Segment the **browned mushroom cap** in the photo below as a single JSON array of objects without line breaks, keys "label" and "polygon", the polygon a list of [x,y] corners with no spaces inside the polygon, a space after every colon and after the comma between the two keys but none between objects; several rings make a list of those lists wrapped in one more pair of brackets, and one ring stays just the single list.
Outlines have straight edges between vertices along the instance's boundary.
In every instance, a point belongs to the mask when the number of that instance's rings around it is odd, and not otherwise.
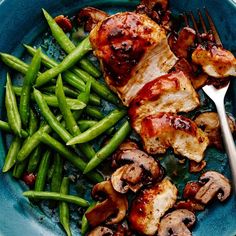
[{"label": "browned mushroom cap", "polygon": [[109,181],[103,181],[103,182],[96,184],[93,188],[92,192],[92,196],[96,199],[100,197],[104,197],[105,194],[105,200],[98,204],[88,212],[86,214],[86,218],[87,218],[90,225],[94,227],[105,221],[106,221],[107,224],[114,224],[120,222],[125,217],[128,206],[128,202],[126,196],[116,192],[113,188],[111,182]]},{"label": "browned mushroom cap", "polygon": [[[195,118],[195,121],[198,126],[199,127],[203,129],[203,130],[207,135],[209,139],[210,143],[210,145],[213,145],[219,149],[223,149],[222,142],[221,134],[220,129],[220,124],[218,116],[218,114],[214,112],[206,112],[201,114]],[[228,122],[232,133],[234,133],[236,131],[236,127],[234,119],[232,117],[228,116]]]},{"label": "browned mushroom cap", "polygon": [[112,175],[111,180],[114,189],[118,192],[122,193],[126,193],[130,188],[134,192],[138,191],[142,186],[152,183],[155,181],[160,180],[163,176],[163,170],[160,164],[156,161],[155,161],[153,157],[149,156],[144,152],[140,150],[136,149],[129,150],[120,150],[114,155],[113,160],[113,167],[119,167],[120,165],[124,165],[116,170]]},{"label": "browned mushroom cap", "polygon": [[199,190],[195,195],[195,199],[203,203],[203,204],[207,204],[210,201],[216,196],[221,201],[222,201],[226,200],[229,196],[231,191],[231,187],[229,181],[226,177],[219,173],[214,171],[209,171],[205,173],[200,177],[200,182],[205,183]]},{"label": "browned mushroom cap", "polygon": [[192,235],[188,227],[190,227],[194,224],[196,219],[194,213],[185,209],[179,209],[170,213],[163,217],[160,223],[158,232],[158,236],[167,236],[171,235],[182,236],[190,236]]},{"label": "browned mushroom cap", "polygon": [[80,24],[84,23],[84,27],[85,31],[91,32],[90,31],[101,21],[102,21],[109,16],[108,14],[98,9],[91,7],[86,7],[81,10],[78,15],[78,23]]},{"label": "browned mushroom cap", "polygon": [[114,235],[112,230],[106,227],[102,226],[99,226],[97,227],[91,231],[88,235],[89,236],[112,236]]},{"label": "browned mushroom cap", "polygon": [[168,6],[168,0],[141,0],[140,4],[145,5],[149,10],[153,10],[157,5],[160,6],[161,6],[162,10],[166,11]]}]

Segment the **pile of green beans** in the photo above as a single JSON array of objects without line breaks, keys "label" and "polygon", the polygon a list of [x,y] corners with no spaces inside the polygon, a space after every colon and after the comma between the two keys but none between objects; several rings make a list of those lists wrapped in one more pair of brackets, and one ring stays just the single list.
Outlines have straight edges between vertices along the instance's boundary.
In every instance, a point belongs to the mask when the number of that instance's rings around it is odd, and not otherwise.
[{"label": "pile of green beans", "polygon": [[[12,70],[19,72],[24,76],[22,86],[14,85],[8,72],[6,76],[6,89],[5,96],[6,120],[0,120],[0,130],[12,135],[12,141],[7,152],[2,172],[13,170],[12,175],[16,178],[24,180],[31,189],[22,194],[30,199],[41,200],[52,200],[52,207],[59,207],[59,219],[67,235],[71,236],[69,202],[90,209],[95,203],[90,203],[81,197],[70,195],[70,181],[64,168],[65,162],[70,162],[78,172],[80,176],[95,184],[104,180],[102,174],[96,169],[102,161],[109,157],[128,136],[131,130],[129,122],[124,118],[127,114],[126,109],[122,108],[116,95],[104,84],[97,80],[101,75],[100,71],[88,58],[86,54],[92,50],[88,36],[77,45],[73,43],[47,12],[43,10],[45,18],[56,41],[67,54],[63,60],[59,62],[48,56],[40,49],[25,45],[26,50],[32,57],[31,63],[27,64],[22,60],[10,54],[0,53],[0,60]],[[110,140],[98,151],[97,138],[104,135]],[[104,115],[103,108],[99,105],[110,102],[114,108],[108,115]],[[81,231],[84,235],[88,229],[88,222],[85,215],[82,220],[82,227]],[[28,175],[34,176],[35,182],[27,183]]]}]

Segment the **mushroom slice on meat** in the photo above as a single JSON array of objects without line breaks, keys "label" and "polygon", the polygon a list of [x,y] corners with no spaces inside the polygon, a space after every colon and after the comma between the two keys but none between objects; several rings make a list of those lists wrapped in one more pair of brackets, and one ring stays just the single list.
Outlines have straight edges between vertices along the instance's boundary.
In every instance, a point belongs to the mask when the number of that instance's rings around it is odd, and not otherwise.
[{"label": "mushroom slice on meat", "polygon": [[144,152],[140,150],[136,149],[130,149],[126,150],[118,150],[116,154],[114,154],[113,159],[113,168],[122,165],[122,167],[118,168],[112,175],[111,180],[113,187],[117,192],[124,193],[128,192],[129,189],[134,192],[136,192],[143,186],[154,182],[161,179],[163,176],[163,169],[159,163],[152,157],[148,155]]},{"label": "mushroom slice on meat", "polygon": [[196,219],[196,218],[193,212],[190,211],[185,209],[179,209],[170,213],[163,217],[160,223],[158,231],[158,236],[167,236],[171,235],[180,236],[190,236],[192,235],[189,229],[188,228],[192,226],[195,223]]},{"label": "mushroom slice on meat", "polygon": [[98,23],[102,21],[109,16],[106,12],[100,10],[92,7],[88,7],[81,9],[78,15],[77,19],[79,24],[84,24],[84,30],[90,32]]},{"label": "mushroom slice on meat", "polygon": [[106,82],[111,89],[116,92],[126,106],[128,106],[139,90],[148,82],[153,80],[162,75],[167,74],[177,61],[177,59],[169,47],[166,35],[165,30],[153,21],[147,16],[143,14],[139,14],[132,12],[124,12],[122,13],[118,13],[107,18],[96,26],[90,33],[90,40],[96,56],[100,60],[104,73]]},{"label": "mushroom slice on meat", "polygon": [[104,181],[100,183],[99,183],[94,186],[92,192],[92,196],[96,199],[100,198],[98,197],[100,196],[104,196],[105,194],[105,200],[97,204],[96,206],[86,213],[86,219],[87,217],[89,223],[92,227],[96,227],[97,226],[101,223],[106,221],[107,224],[112,224],[119,223],[125,217],[128,206],[128,202],[126,196],[119,193],[114,190],[110,181]]},{"label": "mushroom slice on meat", "polygon": [[165,153],[167,148],[172,147],[174,150],[174,152],[197,162],[200,162],[203,158],[205,149],[207,148],[209,142],[207,137],[205,133],[200,129],[197,126],[193,121],[183,116],[170,113],[158,113],[155,115],[145,117],[142,121],[142,126],[140,134],[142,138],[144,145],[146,151],[151,154],[161,153]]},{"label": "mushroom slice on meat", "polygon": [[153,235],[157,232],[160,219],[165,213],[169,209],[173,207],[176,201],[177,197],[177,189],[174,184],[171,183],[169,179],[165,178],[162,182],[150,188],[147,188],[136,197],[132,204],[128,218],[132,229],[138,232],[142,235]]},{"label": "mushroom slice on meat", "polygon": [[114,234],[112,230],[106,227],[103,226],[99,226],[97,227],[90,232],[89,231],[88,236],[113,236]]},{"label": "mushroom slice on meat", "polygon": [[168,6],[168,2],[170,1],[167,0],[141,0],[140,4],[144,5],[150,10],[154,10],[157,6],[161,6],[159,7],[163,9],[162,10],[166,11]]},{"label": "mushroom slice on meat", "polygon": [[231,192],[231,187],[229,181],[226,177],[219,173],[214,171],[209,171],[205,173],[200,177],[200,181],[205,184],[198,190],[194,198],[204,204],[206,204],[210,202],[215,196],[222,202],[228,198]]},{"label": "mushroom slice on meat", "polygon": [[144,117],[148,115],[154,115],[159,112],[170,112],[174,113],[181,112],[188,112],[194,109],[200,105],[199,97],[192,85],[188,77],[182,72],[172,72],[172,73],[162,76],[148,83],[141,89],[133,100],[130,105],[129,114],[131,121],[132,126],[139,134],[141,127],[141,123]]},{"label": "mushroom slice on meat", "polygon": [[174,43],[172,48],[171,48],[175,54],[178,58],[188,58],[189,52],[190,47],[194,45],[194,43],[196,36],[196,31],[189,27],[184,27],[180,32],[178,37],[175,43]]},{"label": "mushroom slice on meat", "polygon": [[[223,149],[222,139],[221,134],[220,123],[218,115],[216,112],[204,112],[197,116],[194,121],[196,122],[197,126],[203,130],[207,135],[210,142],[210,145],[212,145],[219,149]],[[234,120],[232,117],[228,116],[228,121],[230,128],[230,129],[233,134],[236,130],[236,125]]]},{"label": "mushroom slice on meat", "polygon": [[229,51],[219,47],[214,46],[212,47],[208,50],[202,47],[203,46],[198,46],[195,50],[192,55],[192,59],[194,63],[201,65],[204,71],[210,76],[217,78],[221,78],[231,76],[236,76],[236,59],[233,54]]}]

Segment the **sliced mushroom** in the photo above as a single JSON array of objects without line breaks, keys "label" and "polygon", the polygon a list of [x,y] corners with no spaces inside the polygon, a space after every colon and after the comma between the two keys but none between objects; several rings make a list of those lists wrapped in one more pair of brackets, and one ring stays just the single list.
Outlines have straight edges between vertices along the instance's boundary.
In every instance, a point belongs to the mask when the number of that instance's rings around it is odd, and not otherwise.
[{"label": "sliced mushroom", "polygon": [[97,227],[91,231],[88,235],[89,236],[113,236],[114,234],[112,230],[106,227],[102,226],[99,226]]},{"label": "sliced mushroom", "polygon": [[146,6],[149,10],[154,10],[157,6],[157,5],[161,7],[162,10],[166,11],[168,6],[168,0],[141,0],[140,4],[142,4]]},{"label": "sliced mushroom", "polygon": [[228,198],[231,192],[231,187],[229,181],[226,177],[219,173],[214,171],[209,171],[205,173],[200,177],[200,182],[205,183],[199,190],[195,195],[195,199],[199,201],[204,204],[206,204],[210,202],[215,196],[222,202]]},{"label": "sliced mushroom", "polygon": [[203,160],[200,162],[199,163],[192,160],[190,160],[189,163],[189,172],[192,173],[197,173],[201,171],[205,168],[207,163],[205,162],[207,161]]},{"label": "sliced mushroom", "polygon": [[[202,129],[207,135],[210,142],[210,145],[214,146],[219,149],[223,149],[222,138],[221,139],[220,122],[218,116],[218,114],[214,112],[205,112],[196,117],[195,120],[194,120],[198,127]],[[228,122],[232,133],[234,133],[236,131],[236,127],[234,119],[232,117],[228,116]]]},{"label": "sliced mushroom", "polygon": [[195,200],[189,199],[188,200],[182,201],[177,202],[174,207],[176,209],[186,209],[193,212],[199,211],[203,211],[205,209],[205,205],[201,204]]},{"label": "sliced mushroom", "polygon": [[112,224],[119,223],[125,217],[128,206],[128,202],[126,196],[119,193],[114,190],[110,181],[104,181],[102,182],[97,184],[93,187],[92,194],[93,198],[97,199],[101,196],[105,196],[105,200],[101,202],[98,204],[88,212],[86,213],[86,217],[88,220],[90,225],[94,227],[98,226],[101,223],[106,221],[107,224]]},{"label": "sliced mushroom", "polygon": [[80,24],[84,23],[84,27],[85,31],[91,32],[90,31],[101,21],[102,21],[109,16],[108,14],[103,11],[100,10],[92,7],[86,7],[81,10],[78,15],[78,23]]},{"label": "sliced mushroom", "polygon": [[158,236],[167,236],[171,235],[180,236],[190,236],[192,235],[189,229],[188,228],[192,226],[195,223],[196,219],[195,215],[192,212],[185,209],[179,209],[170,213],[163,217],[160,223],[158,232]]},{"label": "sliced mushroom", "polygon": [[134,143],[129,143],[129,145],[126,143],[121,147],[113,157],[113,167],[117,167],[122,166],[116,170],[112,175],[111,180],[113,187],[117,192],[124,193],[128,192],[129,189],[134,192],[136,192],[143,186],[154,182],[161,179],[163,176],[163,170],[160,164],[156,161],[155,161],[153,157],[149,156],[144,152],[140,150],[138,150]]},{"label": "sliced mushroom", "polygon": [[189,56],[189,51],[190,47],[194,45],[194,43],[196,36],[196,31],[189,27],[184,27],[180,32],[178,37],[175,43],[172,48],[173,51],[177,57],[182,58],[188,58]]},{"label": "sliced mushroom", "polygon": [[168,9],[169,0],[141,0],[140,4],[137,6],[136,11],[137,13],[141,14],[145,14],[147,15],[153,20],[159,24],[165,29],[169,31],[170,31],[171,25],[170,16],[170,12]]}]

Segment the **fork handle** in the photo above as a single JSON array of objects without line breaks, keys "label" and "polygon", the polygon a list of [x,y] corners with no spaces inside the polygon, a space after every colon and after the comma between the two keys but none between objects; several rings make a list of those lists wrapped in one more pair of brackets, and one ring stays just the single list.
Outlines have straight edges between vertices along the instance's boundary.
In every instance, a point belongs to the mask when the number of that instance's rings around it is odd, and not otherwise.
[{"label": "fork handle", "polygon": [[221,127],[221,131],[225,147],[225,149],[229,159],[230,169],[231,167],[232,184],[233,187],[235,192],[236,192],[236,148],[234,140],[228,123],[227,118],[226,112],[225,110],[224,101],[220,102],[218,101],[216,105],[217,110],[219,117]]}]

